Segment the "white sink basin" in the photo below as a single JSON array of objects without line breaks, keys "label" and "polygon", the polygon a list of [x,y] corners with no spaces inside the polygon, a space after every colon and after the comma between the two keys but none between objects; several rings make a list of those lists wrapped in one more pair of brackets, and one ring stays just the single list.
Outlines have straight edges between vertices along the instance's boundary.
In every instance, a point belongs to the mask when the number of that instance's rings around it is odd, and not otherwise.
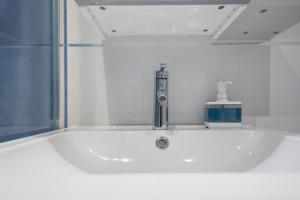
[{"label": "white sink basin", "polygon": [[[75,166],[89,173],[166,173],[179,172],[183,173],[200,172],[243,172],[251,170],[266,161],[273,153],[279,149],[284,136],[261,131],[249,130],[169,130],[165,131],[157,130],[74,130],[58,137],[54,137],[49,140],[54,147],[64,158]],[[155,144],[156,140],[159,136],[164,136],[168,138],[170,143],[168,148],[164,150],[158,149]],[[278,169],[278,164],[281,166],[280,162],[271,167]],[[300,172],[300,163],[297,163],[297,168]],[[292,159],[291,162],[295,165]]]}]

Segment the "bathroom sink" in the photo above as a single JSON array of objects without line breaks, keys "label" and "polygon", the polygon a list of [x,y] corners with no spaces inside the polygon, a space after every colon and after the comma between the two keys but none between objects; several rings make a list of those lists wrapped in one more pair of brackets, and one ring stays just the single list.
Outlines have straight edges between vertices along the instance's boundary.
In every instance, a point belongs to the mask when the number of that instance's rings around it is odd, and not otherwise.
[{"label": "bathroom sink", "polygon": [[[300,171],[300,161],[292,159],[290,155],[280,154],[279,151],[285,151],[284,147],[285,143],[291,143],[289,148],[292,148],[293,139],[289,139],[282,135],[260,130],[248,129],[241,130],[237,129],[227,130],[182,130],[178,129],[172,130],[152,130],[134,129],[116,130],[73,130],[52,138],[48,140],[65,160],[66,160],[74,166],[88,173],[180,173],[213,172],[238,172],[261,171],[281,171],[285,169]],[[157,148],[156,143],[156,139],[163,136],[168,139],[168,147],[164,149]],[[280,162],[281,156],[287,163]],[[288,166],[293,166],[292,169]],[[300,144],[298,148],[300,151]]]},{"label": "bathroom sink", "polygon": [[168,199],[179,200],[183,199],[196,200],[202,199],[221,200],[263,200],[267,199],[278,200],[286,199],[293,200],[300,199],[299,185],[300,181],[300,135],[290,133],[252,128],[212,130],[196,127],[179,127],[166,130],[153,130],[149,127],[109,127],[87,128],[73,128],[47,133],[0,144],[0,185],[1,199],[10,200],[24,199],[39,200],[62,200],[69,199],[78,200],[87,199],[91,200],[104,199],[126,199],[139,200]]}]

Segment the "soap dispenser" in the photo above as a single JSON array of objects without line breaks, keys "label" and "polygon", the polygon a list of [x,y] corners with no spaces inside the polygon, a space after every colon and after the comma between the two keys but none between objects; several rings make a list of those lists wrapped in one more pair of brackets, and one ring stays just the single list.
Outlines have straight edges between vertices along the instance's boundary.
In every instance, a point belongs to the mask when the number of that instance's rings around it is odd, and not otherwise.
[{"label": "soap dispenser", "polygon": [[220,127],[218,128],[229,127],[241,127],[242,113],[242,103],[239,101],[232,101],[228,100],[227,90],[228,86],[232,84],[232,82],[230,81],[222,82],[221,81],[217,83],[217,97],[215,102],[207,102],[205,105],[205,126],[208,128],[215,128]]},{"label": "soap dispenser", "polygon": [[227,89],[227,85],[231,85],[233,83],[230,81],[226,81],[228,82],[218,82],[217,87],[218,92],[217,97],[217,102],[228,102],[228,99],[226,91]]}]

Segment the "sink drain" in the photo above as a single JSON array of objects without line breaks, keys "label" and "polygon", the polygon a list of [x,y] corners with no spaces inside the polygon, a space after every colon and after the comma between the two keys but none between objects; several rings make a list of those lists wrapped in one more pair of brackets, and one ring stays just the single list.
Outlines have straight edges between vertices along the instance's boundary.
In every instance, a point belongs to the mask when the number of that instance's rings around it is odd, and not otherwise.
[{"label": "sink drain", "polygon": [[157,138],[156,143],[156,147],[160,149],[165,149],[169,146],[169,142],[168,138],[162,136],[162,137]]}]

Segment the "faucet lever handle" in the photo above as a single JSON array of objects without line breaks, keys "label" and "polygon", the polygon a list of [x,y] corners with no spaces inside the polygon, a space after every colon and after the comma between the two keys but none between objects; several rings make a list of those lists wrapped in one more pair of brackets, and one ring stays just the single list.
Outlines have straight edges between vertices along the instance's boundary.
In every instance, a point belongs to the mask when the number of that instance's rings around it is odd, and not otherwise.
[{"label": "faucet lever handle", "polygon": [[161,63],[160,67],[160,71],[163,72],[165,70],[166,66],[166,64],[165,63]]}]

